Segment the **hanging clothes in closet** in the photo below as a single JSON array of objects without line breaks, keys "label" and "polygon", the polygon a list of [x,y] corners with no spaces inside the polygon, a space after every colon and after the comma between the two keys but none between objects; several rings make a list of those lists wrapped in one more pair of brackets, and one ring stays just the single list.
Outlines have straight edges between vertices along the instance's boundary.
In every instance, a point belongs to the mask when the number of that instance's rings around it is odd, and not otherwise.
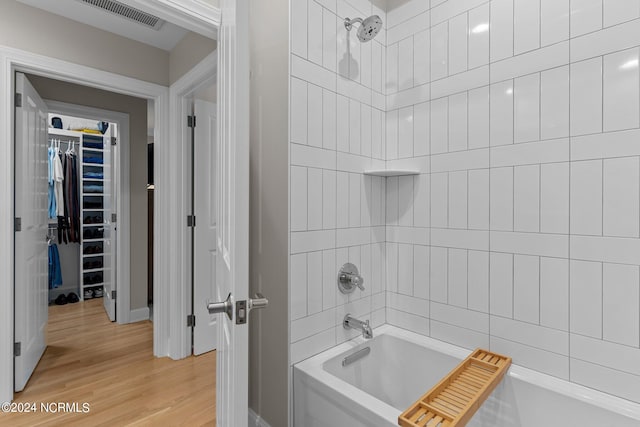
[{"label": "hanging clothes in closet", "polygon": [[60,259],[58,249],[56,244],[49,242],[48,251],[48,285],[49,289],[53,289],[58,287],[63,284],[61,268]]},{"label": "hanging clothes in closet", "polygon": [[49,202],[48,206],[49,218],[57,219],[58,241],[66,243],[80,242],[80,209],[78,191],[78,170],[77,161],[78,157],[75,152],[73,142],[67,140],[67,149],[64,153],[60,148],[61,140],[53,139],[49,148]]},{"label": "hanging clothes in closet", "polygon": [[64,177],[62,161],[60,155],[61,154],[58,148],[56,154],[54,158],[54,189],[56,200],[56,216],[64,216],[64,202],[63,185]]},{"label": "hanging clothes in closet", "polygon": [[64,182],[66,175],[64,171],[64,166],[66,155],[59,148],[57,155],[56,163],[60,165],[60,171],[62,178],[60,181],[60,192],[56,191],[58,228],[58,241],[61,243],[70,243],[69,234],[69,228],[68,211],[66,201],[67,194],[66,193],[66,189]]},{"label": "hanging clothes in closet", "polygon": [[53,145],[53,140],[48,150],[48,219],[57,219],[57,206],[55,192],[55,184],[56,180],[55,167],[55,159],[57,156],[57,149]]},{"label": "hanging clothes in closet", "polygon": [[78,195],[78,170],[77,161],[78,157],[72,149],[70,149],[66,152],[64,165],[65,185],[65,199],[69,229],[69,242],[80,242],[80,205]]}]

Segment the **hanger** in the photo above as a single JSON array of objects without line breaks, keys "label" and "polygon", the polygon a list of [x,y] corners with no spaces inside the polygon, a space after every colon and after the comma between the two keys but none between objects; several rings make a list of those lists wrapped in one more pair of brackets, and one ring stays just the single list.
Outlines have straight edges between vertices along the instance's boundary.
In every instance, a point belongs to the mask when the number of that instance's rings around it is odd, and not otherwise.
[{"label": "hanger", "polygon": [[47,235],[46,237],[47,241],[47,245],[50,246],[55,242],[56,238],[55,231],[55,227],[53,227],[50,225],[49,224]]}]

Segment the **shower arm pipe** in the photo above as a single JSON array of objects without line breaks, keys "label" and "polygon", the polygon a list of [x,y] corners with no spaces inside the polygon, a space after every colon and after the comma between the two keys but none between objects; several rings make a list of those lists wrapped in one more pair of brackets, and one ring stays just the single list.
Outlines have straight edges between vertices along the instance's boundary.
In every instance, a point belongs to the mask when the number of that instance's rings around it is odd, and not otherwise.
[{"label": "shower arm pipe", "polygon": [[347,31],[350,31],[352,28],[354,23],[358,23],[362,24],[363,23],[363,19],[361,18],[357,18],[351,19],[347,17],[344,20],[344,24]]}]

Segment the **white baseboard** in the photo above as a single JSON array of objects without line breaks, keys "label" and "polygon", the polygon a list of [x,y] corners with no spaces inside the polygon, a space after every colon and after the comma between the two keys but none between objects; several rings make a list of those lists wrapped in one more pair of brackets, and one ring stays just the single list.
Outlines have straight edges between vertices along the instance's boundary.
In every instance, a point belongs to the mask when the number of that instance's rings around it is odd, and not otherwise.
[{"label": "white baseboard", "polygon": [[250,408],[248,409],[249,419],[249,427],[270,427],[270,425],[265,421]]},{"label": "white baseboard", "polygon": [[130,311],[129,322],[130,323],[132,323],[147,320],[149,319],[149,308],[147,307],[144,307],[136,309]]}]

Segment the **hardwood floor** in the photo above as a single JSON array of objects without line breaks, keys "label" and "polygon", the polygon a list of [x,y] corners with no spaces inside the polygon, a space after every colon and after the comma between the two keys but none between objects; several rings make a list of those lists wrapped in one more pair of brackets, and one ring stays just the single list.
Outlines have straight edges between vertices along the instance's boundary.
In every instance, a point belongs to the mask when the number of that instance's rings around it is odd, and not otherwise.
[{"label": "hardwood floor", "polygon": [[[15,402],[37,403],[38,413],[0,413],[0,426],[27,426],[192,426],[215,425],[215,378],[216,356],[215,351],[201,356],[175,361],[168,358],[153,358],[153,327],[150,321],[124,325],[110,323],[103,309],[101,298],[63,306],[51,306],[49,310],[47,349],[24,391],[15,395]],[[90,403],[89,413],[48,413],[40,411],[40,403],[78,402],[81,412],[83,403]]]}]

